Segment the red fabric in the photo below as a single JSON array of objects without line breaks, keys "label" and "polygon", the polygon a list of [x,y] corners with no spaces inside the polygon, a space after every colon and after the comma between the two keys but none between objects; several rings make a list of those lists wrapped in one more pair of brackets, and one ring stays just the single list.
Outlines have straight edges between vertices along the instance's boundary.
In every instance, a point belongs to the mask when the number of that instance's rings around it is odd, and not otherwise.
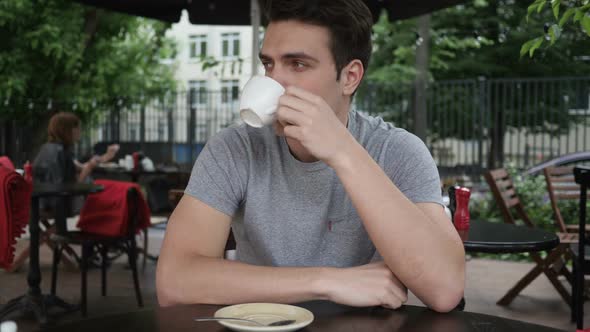
[{"label": "red fabric", "polygon": [[23,177],[17,173],[5,167],[0,166],[0,268],[8,269],[11,266],[14,258],[14,254],[16,239],[24,233],[24,229],[28,223],[30,215],[30,209],[32,186],[29,182],[25,181]]},{"label": "red fabric", "polygon": [[0,156],[0,166],[4,166],[4,167],[9,169],[10,170],[15,170],[15,167],[11,160],[8,157],[4,156]]},{"label": "red fabric", "polygon": [[125,182],[109,180],[96,180],[95,183],[103,186],[104,190],[98,193],[92,194],[88,196],[81,211],[79,220],[77,225],[82,231],[95,234],[117,237],[126,235],[128,230],[129,208],[127,198],[127,192],[129,188],[135,188],[138,193],[138,203],[137,210],[132,212],[138,216],[137,226],[139,230],[150,226],[150,210],[143,196],[139,185],[131,182]]}]

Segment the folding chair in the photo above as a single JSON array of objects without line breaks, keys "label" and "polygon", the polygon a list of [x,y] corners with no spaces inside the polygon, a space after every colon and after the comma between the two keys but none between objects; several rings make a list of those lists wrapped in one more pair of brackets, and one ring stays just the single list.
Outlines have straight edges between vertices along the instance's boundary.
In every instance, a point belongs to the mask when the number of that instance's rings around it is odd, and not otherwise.
[{"label": "folding chair", "polygon": [[[574,180],[574,167],[564,166],[559,167],[551,166],[544,169],[543,170],[552,207],[555,219],[555,223],[560,232],[577,233],[579,228],[578,223],[574,224],[567,224],[563,217],[559,206],[559,202],[577,200],[580,198],[580,185]],[[586,227],[586,232],[590,231],[588,224]]]},{"label": "folding chair", "polygon": [[[562,274],[568,281],[572,283],[572,275],[564,264],[571,255],[569,248],[570,244],[577,243],[578,239],[577,234],[567,233],[556,233],[560,240],[560,244],[554,249],[550,251],[545,259],[541,258],[540,253],[532,252],[528,253],[536,265],[507,292],[497,303],[499,305],[509,305],[518,294],[535,279],[541,274],[545,274],[554,287],[567,304],[571,304],[571,296],[562,284],[558,278]],[[503,216],[504,222],[512,224],[516,224],[515,219],[511,211],[512,207],[516,212],[516,216],[523,221],[526,226],[534,228],[535,226],[526,213],[524,207],[517,194],[512,180],[508,172],[504,168],[487,171],[484,175],[491,190],[496,202],[500,208]]]}]

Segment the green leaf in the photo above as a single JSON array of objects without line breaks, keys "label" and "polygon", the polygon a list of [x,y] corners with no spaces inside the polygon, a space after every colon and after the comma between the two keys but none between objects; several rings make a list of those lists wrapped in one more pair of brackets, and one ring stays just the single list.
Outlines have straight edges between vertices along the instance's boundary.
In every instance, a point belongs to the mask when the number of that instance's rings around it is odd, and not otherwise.
[{"label": "green leaf", "polygon": [[585,12],[579,9],[576,9],[576,10],[573,21],[575,23],[581,20],[584,16]]},{"label": "green leaf", "polygon": [[563,27],[566,22],[567,24],[567,22],[575,12],[576,9],[574,8],[568,8],[564,13],[562,17],[559,21],[559,26],[562,27]]},{"label": "green leaf", "polygon": [[561,0],[551,0],[553,14],[554,14],[555,19],[557,19],[559,18],[559,14],[560,10]]},{"label": "green leaf", "polygon": [[544,40],[543,37],[539,37],[535,39],[534,38],[534,42],[529,50],[529,56],[532,58],[536,49],[538,49],[542,44]]},{"label": "green leaf", "polygon": [[520,56],[522,57],[526,54],[527,54],[531,47],[532,47],[533,43],[535,43],[536,39],[533,39],[526,42],[526,43],[522,45],[520,52]]},{"label": "green leaf", "polygon": [[527,11],[527,15],[526,17],[528,21],[529,16],[536,10],[538,10],[538,8],[541,4],[545,2],[547,0],[536,0],[534,3],[529,6],[528,5]]},{"label": "green leaf", "polygon": [[553,24],[550,28],[549,30],[550,38],[550,45],[552,45],[560,38],[561,34],[561,29],[557,24]]},{"label": "green leaf", "polygon": [[588,36],[590,36],[590,16],[586,15],[582,18],[581,23],[581,25],[585,31]]},{"label": "green leaf", "polygon": [[538,15],[542,10],[543,10],[547,3],[547,1],[543,1],[542,3],[538,5],[537,10]]}]

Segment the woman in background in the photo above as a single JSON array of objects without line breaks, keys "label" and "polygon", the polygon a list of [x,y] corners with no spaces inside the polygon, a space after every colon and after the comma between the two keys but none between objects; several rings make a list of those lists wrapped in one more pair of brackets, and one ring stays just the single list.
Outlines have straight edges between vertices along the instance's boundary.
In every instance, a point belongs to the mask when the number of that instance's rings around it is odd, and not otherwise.
[{"label": "woman in background", "polygon": [[[80,163],[75,157],[73,153],[73,145],[81,139],[81,122],[78,116],[69,112],[59,112],[52,116],[49,122],[48,129],[48,141],[42,146],[33,163],[33,167],[34,181],[38,183],[57,184],[64,183],[85,182],[89,182],[92,171],[98,164],[111,160],[116,154],[119,148],[117,144],[110,145],[107,149],[106,153],[100,156],[94,156],[84,163]],[[49,204],[42,204],[44,209],[51,209],[55,206],[46,206]]]}]

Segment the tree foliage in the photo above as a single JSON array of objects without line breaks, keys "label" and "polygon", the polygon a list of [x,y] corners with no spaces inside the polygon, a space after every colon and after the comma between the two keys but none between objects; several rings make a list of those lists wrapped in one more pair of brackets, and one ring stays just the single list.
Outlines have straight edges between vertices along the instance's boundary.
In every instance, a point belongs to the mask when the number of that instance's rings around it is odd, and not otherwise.
[{"label": "tree foliage", "polygon": [[562,36],[564,29],[569,26],[578,35],[586,33],[586,37],[590,36],[590,0],[536,0],[528,6],[527,11],[526,20],[530,20],[532,15],[539,15],[546,14],[543,16],[547,17],[547,12],[551,13],[553,17],[544,24],[544,30],[542,35],[528,41],[522,45],[520,53],[521,57],[527,55],[532,58],[536,50],[543,46],[553,46]]},{"label": "tree foliage", "polygon": [[10,118],[35,118],[31,114],[47,114],[57,110],[73,110],[82,115],[92,113],[100,105],[122,104],[136,100],[142,95],[145,100],[174,89],[173,68],[162,63],[162,59],[170,56],[174,48],[173,42],[164,36],[168,24],[101,10],[66,0],[38,2],[23,0],[2,0],[0,4],[0,89],[0,115]]},{"label": "tree foliage", "polygon": [[[472,0],[467,3],[433,13],[431,22],[430,57],[430,76],[433,80],[475,78],[482,76],[487,78],[579,75],[590,72],[590,63],[583,61],[581,57],[589,54],[588,40],[583,32],[574,29],[562,32],[559,39],[555,41],[557,48],[541,48],[539,56],[534,58],[520,58],[521,46],[533,35],[543,31],[544,23],[552,17],[550,13],[542,12],[538,15],[527,17],[528,3],[514,0]],[[420,38],[416,33],[416,21],[412,20],[390,22],[383,16],[374,28],[374,54],[366,76],[368,80],[376,82],[411,82],[415,74],[414,62],[416,43]]]}]

